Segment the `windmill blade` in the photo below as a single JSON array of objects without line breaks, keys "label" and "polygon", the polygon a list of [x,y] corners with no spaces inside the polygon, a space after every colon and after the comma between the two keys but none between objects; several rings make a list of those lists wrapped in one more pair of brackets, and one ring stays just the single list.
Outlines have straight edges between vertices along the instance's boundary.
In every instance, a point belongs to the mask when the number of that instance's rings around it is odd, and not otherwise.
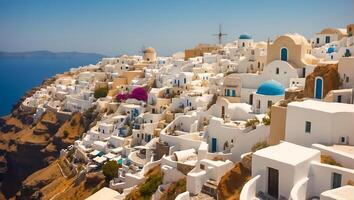
[{"label": "windmill blade", "polygon": [[142,47],[140,51],[140,53],[144,54],[145,52],[145,48],[146,50],[145,45],[142,45]]}]

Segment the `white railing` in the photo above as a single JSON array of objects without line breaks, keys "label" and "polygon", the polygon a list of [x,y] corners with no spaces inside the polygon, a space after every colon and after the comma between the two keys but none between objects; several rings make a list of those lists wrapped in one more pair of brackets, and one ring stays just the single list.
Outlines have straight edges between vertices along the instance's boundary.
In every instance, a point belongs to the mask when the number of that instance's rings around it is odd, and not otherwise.
[{"label": "white railing", "polygon": [[240,200],[248,200],[252,199],[256,197],[256,188],[257,182],[261,177],[262,176],[258,175],[254,177],[245,184],[241,192],[240,196]]},{"label": "white railing", "polygon": [[307,178],[308,177],[304,178],[295,184],[291,191],[290,196],[290,200],[299,200],[306,199],[307,185],[309,179]]}]

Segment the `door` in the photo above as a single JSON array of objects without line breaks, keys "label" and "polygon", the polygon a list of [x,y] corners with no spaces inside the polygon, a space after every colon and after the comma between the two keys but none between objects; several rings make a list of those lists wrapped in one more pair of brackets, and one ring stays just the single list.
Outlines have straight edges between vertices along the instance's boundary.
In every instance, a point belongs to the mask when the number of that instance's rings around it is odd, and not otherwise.
[{"label": "door", "polygon": [[303,68],[302,71],[302,77],[305,78],[306,76],[306,68]]},{"label": "door", "polygon": [[232,90],[232,97],[236,97],[236,90]]},{"label": "door", "polygon": [[283,61],[287,61],[288,59],[288,53],[286,48],[282,48],[281,51],[281,60]]},{"label": "door", "polygon": [[216,138],[212,138],[212,150],[211,148],[212,153],[216,152],[217,143],[217,139]]},{"label": "door", "polygon": [[225,108],[226,107],[222,106],[221,114],[221,118],[224,118],[225,114]]},{"label": "door", "polygon": [[249,104],[252,105],[253,105],[253,95],[252,93],[249,97]]},{"label": "door", "polygon": [[337,173],[333,173],[332,176],[332,189],[333,189],[341,187],[341,185],[342,175]]},{"label": "door", "polygon": [[277,199],[278,199],[278,195],[279,179],[279,171],[273,168],[268,168],[268,194]]},{"label": "door", "polygon": [[317,76],[315,83],[315,98],[318,99],[322,99],[323,86],[323,82],[322,78],[318,77]]}]

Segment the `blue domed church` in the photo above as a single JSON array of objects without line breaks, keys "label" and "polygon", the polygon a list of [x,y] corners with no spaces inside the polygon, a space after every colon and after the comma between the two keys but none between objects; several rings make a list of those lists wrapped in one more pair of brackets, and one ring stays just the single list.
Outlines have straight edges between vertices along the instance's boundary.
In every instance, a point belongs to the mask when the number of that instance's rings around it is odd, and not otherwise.
[{"label": "blue domed church", "polygon": [[268,111],[273,104],[282,99],[284,99],[285,91],[285,90],[284,86],[280,83],[274,80],[269,80],[264,82],[258,87],[257,91],[253,93],[253,109],[255,113],[264,113]]}]

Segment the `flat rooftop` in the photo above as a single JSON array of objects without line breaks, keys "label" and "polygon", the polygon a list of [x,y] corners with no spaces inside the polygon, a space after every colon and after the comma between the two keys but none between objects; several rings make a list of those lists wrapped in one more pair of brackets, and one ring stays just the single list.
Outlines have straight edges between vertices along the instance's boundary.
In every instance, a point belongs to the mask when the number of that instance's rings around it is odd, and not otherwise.
[{"label": "flat rooftop", "polygon": [[291,143],[287,142],[281,142],[280,144],[268,147],[255,152],[254,155],[255,155],[273,160],[291,165],[296,165],[302,162],[311,158],[317,154],[318,154],[318,158],[320,159],[320,151],[315,149],[305,147]]},{"label": "flat rooftop", "polygon": [[99,200],[103,199],[108,200],[116,200],[120,198],[118,198],[119,194],[118,192],[112,189],[105,187],[104,187],[89,197],[85,199],[88,200]]},{"label": "flat rooftop", "polygon": [[322,198],[323,197],[327,197],[329,199],[333,199],[344,200],[349,198],[347,197],[354,197],[354,186],[346,185],[347,186],[340,187],[335,189],[329,190],[326,191],[321,194],[321,200]]},{"label": "flat rooftop", "polygon": [[314,100],[306,100],[304,101],[292,102],[288,104],[288,107],[297,107],[306,109],[319,111],[331,113],[342,112],[354,112],[354,104],[339,103],[331,102],[326,102]]}]

